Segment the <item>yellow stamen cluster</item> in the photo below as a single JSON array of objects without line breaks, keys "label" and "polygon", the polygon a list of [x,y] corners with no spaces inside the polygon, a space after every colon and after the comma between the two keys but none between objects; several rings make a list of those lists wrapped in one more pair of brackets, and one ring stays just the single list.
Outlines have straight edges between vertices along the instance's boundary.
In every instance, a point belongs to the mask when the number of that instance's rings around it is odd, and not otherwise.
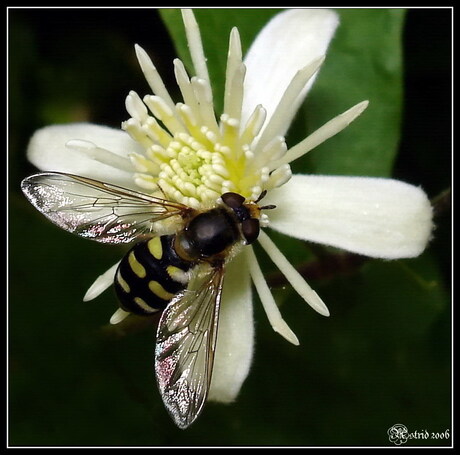
[{"label": "yellow stamen cluster", "polygon": [[[239,121],[223,114],[217,127],[211,122],[200,125],[196,113],[190,106],[181,103],[175,106],[175,112],[159,97],[146,96],[143,103],[135,92],[131,92],[126,103],[132,118],[123,124],[123,128],[145,148],[145,155],[133,154],[129,157],[137,172],[135,178],[139,186],[154,191],[159,188],[169,198],[194,207],[198,207],[215,202],[220,195],[228,191],[235,191],[250,199],[256,199],[270,180],[269,169],[264,163],[269,157],[282,155],[286,149],[283,138],[277,138],[265,147],[264,152],[256,157],[251,149],[251,145],[260,129],[260,109],[250,118],[244,130],[240,132]],[[289,169],[283,166],[282,170],[285,175],[290,176]],[[155,116],[147,114],[146,104]],[[272,179],[272,187],[277,175],[279,170]]]},{"label": "yellow stamen cluster", "polygon": [[[287,151],[283,136],[278,136],[262,146],[257,144],[267,114],[262,106],[257,106],[251,116],[242,125],[241,112],[244,93],[243,86],[245,67],[241,60],[241,50],[238,34],[235,28],[231,35],[224,107],[224,112],[217,121],[214,109],[212,93],[207,74],[200,63],[194,65],[201,68],[200,76],[190,78],[180,60],[174,61],[176,79],[183,98],[183,103],[174,103],[149,57],[138,45],[136,51],[142,69],[155,95],[148,95],[141,99],[134,91],[129,94],[126,101],[126,109],[132,117],[121,125],[145,150],[144,154],[131,154],[130,158],[135,171],[134,179],[138,186],[151,192],[161,191],[167,198],[197,208],[213,205],[222,194],[229,191],[234,191],[249,199],[257,199],[262,191],[284,184],[291,176],[289,164],[283,164],[275,169],[269,163],[283,157]],[[200,43],[193,45],[195,60],[205,60],[200,54]]]}]

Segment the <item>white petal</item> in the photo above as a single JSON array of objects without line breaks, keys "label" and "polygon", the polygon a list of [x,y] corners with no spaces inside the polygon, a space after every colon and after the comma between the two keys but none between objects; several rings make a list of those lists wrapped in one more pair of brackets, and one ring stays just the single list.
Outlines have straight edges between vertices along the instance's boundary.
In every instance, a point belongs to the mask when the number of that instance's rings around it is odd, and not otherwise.
[{"label": "white petal", "polygon": [[90,287],[83,298],[83,301],[89,301],[94,299],[97,297],[112,285],[114,281],[116,271],[120,262],[119,261],[111,267],[105,272],[101,276],[100,274]]},{"label": "white petal", "polygon": [[127,187],[133,187],[132,174],[98,161],[83,152],[78,152],[66,146],[67,142],[85,141],[107,150],[125,159],[131,151],[139,153],[143,151],[138,144],[130,138],[128,134],[124,131],[103,126],[85,123],[57,125],[46,127],[35,132],[29,143],[27,154],[29,161],[42,171],[58,171],[76,174],[121,185]]},{"label": "white petal", "polygon": [[240,254],[228,265],[224,283],[224,289],[220,312],[216,354],[209,397],[210,400],[227,403],[232,402],[236,397],[242,385],[248,374],[252,360],[254,337],[254,329],[251,286],[248,268],[244,260],[244,255]]},{"label": "white petal", "polygon": [[419,255],[425,248],[430,238],[433,226],[432,221],[432,209],[426,194],[419,188],[397,180],[377,178],[294,175],[287,184],[270,192],[269,202],[277,205],[277,209],[270,214],[270,227],[285,234],[298,238],[340,248],[368,256],[390,259],[414,257]]},{"label": "white petal", "polygon": [[[243,124],[259,103],[267,110],[267,121],[271,118],[284,92],[295,75],[297,71],[303,68],[314,60],[325,55],[328,46],[338,24],[338,17],[335,12],[325,9],[295,9],[285,11],[275,16],[260,32],[251,46],[244,60],[247,67],[245,82],[245,97],[243,103]],[[286,117],[285,131],[288,127],[314,80],[314,76],[308,83],[296,101],[291,107],[290,116]]]}]

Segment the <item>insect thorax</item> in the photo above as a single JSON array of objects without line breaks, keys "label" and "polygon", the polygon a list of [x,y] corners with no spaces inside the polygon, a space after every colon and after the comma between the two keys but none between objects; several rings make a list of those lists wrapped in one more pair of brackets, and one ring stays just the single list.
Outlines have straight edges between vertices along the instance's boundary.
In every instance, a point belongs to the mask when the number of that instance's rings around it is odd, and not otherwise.
[{"label": "insect thorax", "polygon": [[194,261],[204,260],[218,255],[222,255],[241,238],[236,219],[226,208],[219,207],[200,214],[193,218],[188,224],[184,230],[176,235],[175,248],[177,253],[182,257]]}]

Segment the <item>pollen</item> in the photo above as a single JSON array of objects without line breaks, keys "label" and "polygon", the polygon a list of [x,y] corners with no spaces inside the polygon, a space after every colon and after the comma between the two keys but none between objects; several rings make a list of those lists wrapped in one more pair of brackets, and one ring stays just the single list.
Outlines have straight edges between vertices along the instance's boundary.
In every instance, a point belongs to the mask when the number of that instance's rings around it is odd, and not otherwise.
[{"label": "pollen", "polygon": [[161,197],[176,201],[198,209],[213,206],[222,194],[229,191],[234,191],[251,200],[256,200],[262,191],[284,184],[291,176],[289,165],[272,166],[273,161],[281,162],[287,149],[283,136],[277,136],[269,141],[263,140],[264,144],[258,144],[265,124],[266,110],[259,105],[243,124],[241,117],[244,89],[245,66],[241,59],[242,52],[238,32],[235,28],[231,33],[227,65],[223,112],[219,116],[214,108],[213,95],[200,42],[194,43],[193,61],[197,75],[190,78],[181,60],[175,59],[174,64],[175,76],[182,98],[182,102],[174,103],[154,65],[144,50],[136,45],[136,53],[141,67],[153,93],[141,98],[136,92],[130,92],[126,100],[126,108],[131,118],[122,124],[123,129],[144,148],[144,154],[131,154],[130,159],[134,172],[134,182],[141,188]]}]

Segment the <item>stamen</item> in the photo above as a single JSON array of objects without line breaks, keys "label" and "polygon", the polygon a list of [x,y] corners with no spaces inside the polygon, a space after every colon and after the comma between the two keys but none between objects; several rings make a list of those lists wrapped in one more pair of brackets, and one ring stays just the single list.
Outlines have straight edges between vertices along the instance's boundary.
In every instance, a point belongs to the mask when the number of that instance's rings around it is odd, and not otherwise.
[{"label": "stamen", "polygon": [[113,284],[115,276],[118,266],[121,261],[119,261],[111,267],[108,270],[98,277],[90,287],[83,298],[84,302],[92,300],[96,298]]},{"label": "stamen", "polygon": [[156,68],[152,62],[150,58],[143,48],[136,44],[135,45],[135,52],[144,75],[148,83],[154,94],[162,98],[166,103],[172,110],[174,103],[170,96],[168,91],[161,78]]},{"label": "stamen", "polygon": [[285,257],[265,232],[261,231],[259,235],[258,240],[261,245],[267,253],[270,258],[275,264],[287,279],[291,285],[304,300],[315,310],[324,316],[328,316],[330,315],[329,311],[324,303],[318,295],[306,282],[300,274]]},{"label": "stamen", "polygon": [[284,135],[285,133],[286,118],[291,118],[290,112],[292,111],[292,107],[302,91],[324,61],[324,57],[313,60],[310,64],[298,71],[287,87],[276,108],[269,122],[263,131],[257,145],[257,149],[262,149],[271,138],[277,135]]},{"label": "stamen", "polygon": [[133,165],[138,172],[145,173],[149,173],[153,175],[157,175],[160,169],[158,164],[137,153],[130,153],[129,157]]},{"label": "stamen", "polygon": [[194,91],[198,104],[199,111],[203,122],[211,131],[218,132],[218,127],[217,122],[215,116],[211,88],[207,80],[193,77],[191,81],[192,87]]},{"label": "stamen", "polygon": [[262,189],[260,186],[256,185],[251,188],[251,194],[249,198],[250,199],[252,200],[256,200],[262,191]]},{"label": "stamen", "polygon": [[131,137],[134,140],[147,149],[152,145],[152,140],[148,136],[142,127],[139,121],[131,117],[130,119],[122,123],[122,129],[126,131]]},{"label": "stamen", "polygon": [[262,213],[260,216],[259,222],[261,227],[265,227],[269,226],[269,218],[266,213]]},{"label": "stamen", "polygon": [[195,197],[197,193],[196,188],[196,186],[190,182],[186,181],[185,180],[182,184],[182,193],[185,195]]},{"label": "stamen", "polygon": [[235,118],[231,118],[228,114],[222,114],[221,118],[220,129],[222,140],[226,143],[232,145],[232,152],[237,160],[238,159],[241,151],[238,145],[240,140],[236,141],[239,137],[238,131],[239,129],[239,120]]},{"label": "stamen", "polygon": [[212,143],[215,144],[217,143],[218,137],[216,133],[209,130],[207,126],[202,126],[200,129],[200,131],[206,138],[208,140]]},{"label": "stamen", "polygon": [[174,63],[174,69],[176,80],[182,95],[185,104],[190,107],[190,108],[199,122],[202,123],[201,117],[196,97],[189,78],[185,68],[181,60],[175,58]]},{"label": "stamen", "polygon": [[269,179],[269,168],[265,166],[266,167],[261,168],[260,171],[260,181],[263,183],[267,182]]},{"label": "stamen", "polygon": [[279,187],[283,185],[288,181],[289,181],[292,176],[292,172],[290,167],[287,163],[279,167],[272,172],[271,173],[264,187],[267,189],[271,189]]},{"label": "stamen", "polygon": [[175,115],[175,105],[172,110],[168,105],[163,99],[157,96],[153,95],[148,95],[144,97],[144,102],[154,115],[158,119],[163,122],[170,132],[176,133],[177,132],[184,132],[186,131],[184,127],[180,122]]},{"label": "stamen", "polygon": [[251,246],[244,249],[252,279],[270,323],[273,329],[291,343],[295,345],[299,345],[298,339],[283,319],[276,303],[259,266],[253,250]]},{"label": "stamen", "polygon": [[212,167],[213,171],[224,178],[226,178],[230,177],[230,175],[227,169],[224,165],[217,163],[216,164],[212,164]]},{"label": "stamen", "polygon": [[235,159],[235,154],[230,147],[219,144],[215,144],[214,149],[216,152],[220,153],[220,155],[227,157],[230,159]]},{"label": "stamen", "polygon": [[67,148],[83,154],[99,162],[120,170],[128,172],[132,172],[132,167],[129,160],[110,151],[97,146],[90,141],[73,139],[69,141],[65,144]]},{"label": "stamen", "polygon": [[194,129],[196,128],[198,124],[198,120],[194,114],[193,110],[189,106],[184,104],[178,103],[177,108],[177,110],[181,116],[182,120],[189,131]]},{"label": "stamen", "polygon": [[288,150],[285,156],[281,159],[270,164],[270,168],[274,169],[282,164],[289,163],[302,156],[328,139],[341,131],[345,128],[367,108],[369,101],[364,101],[359,103],[348,110],[329,121],[302,141]]},{"label": "stamen", "polygon": [[206,182],[207,186],[209,182],[210,185],[216,184],[216,188],[217,188],[221,185],[222,185],[225,180],[223,177],[213,173],[211,173],[204,178],[206,178]]},{"label": "stamen", "polygon": [[137,93],[131,90],[126,98],[125,103],[126,109],[131,116],[132,117],[142,123],[146,120],[148,116],[148,112],[146,106],[142,101]]},{"label": "stamen", "polygon": [[241,144],[251,144],[256,136],[258,135],[265,121],[266,117],[266,111],[261,104],[256,107],[246,123],[245,127],[241,134]]},{"label": "stamen", "polygon": [[149,174],[135,173],[134,176],[134,180],[135,182],[139,187],[152,192],[158,190],[158,186],[156,182],[158,179]]},{"label": "stamen", "polygon": [[226,192],[236,191],[236,186],[232,181],[228,180],[222,182],[222,189],[221,193],[223,194]]},{"label": "stamen", "polygon": [[114,313],[110,319],[110,324],[115,325],[123,321],[126,317],[130,315],[130,313],[123,310],[124,309],[118,308],[115,313]]},{"label": "stamen", "polygon": [[190,52],[196,75],[190,78],[182,62],[178,59],[174,60],[174,70],[177,83],[184,101],[174,104],[157,70],[146,52],[139,45],[135,46],[137,58],[154,95],[145,96],[142,101],[136,92],[130,92],[126,100],[126,107],[132,118],[123,124],[123,128],[145,148],[145,155],[131,154],[129,160],[136,170],[135,181],[141,188],[155,192],[159,186],[168,197],[195,206],[210,204],[224,191],[236,191],[248,198],[256,199],[262,190],[274,188],[283,184],[292,176],[288,163],[285,140],[280,134],[284,132],[289,112],[310,79],[317,71],[322,59],[318,59],[297,73],[285,91],[269,123],[264,127],[267,112],[261,105],[257,106],[245,124],[241,124],[245,72],[246,68],[243,62],[240,36],[236,27],[231,31],[227,59],[224,99],[224,113],[217,120],[214,108],[212,91],[202,43],[198,26],[192,10],[185,9],[182,13]]},{"label": "stamen", "polygon": [[228,87],[228,91],[225,95],[225,107],[224,112],[228,114],[231,118],[235,118],[239,121],[241,117],[241,112],[243,99],[244,87],[244,80],[246,72],[246,67],[242,62],[235,70],[231,79],[227,81]]},{"label": "stamen", "polygon": [[[239,126],[239,122],[237,118],[232,118],[229,114],[225,113],[223,114],[222,114],[220,118],[221,120],[221,128],[223,125],[223,127],[227,126],[234,130]],[[223,131],[222,134],[225,134],[225,128],[222,128]]]},{"label": "stamen", "polygon": [[180,133],[175,136],[181,141],[185,144],[186,144],[192,149],[199,154],[201,154],[198,152],[206,152],[205,149],[204,145],[199,142],[192,136],[188,134],[184,133]]},{"label": "stamen", "polygon": [[257,169],[261,167],[266,165],[272,161],[278,160],[284,156],[287,150],[287,148],[284,137],[280,136],[276,136],[261,150],[257,153],[254,154],[255,157],[253,161],[250,163],[252,168]]},{"label": "stamen", "polygon": [[244,154],[247,160],[252,162],[251,163],[252,165],[255,156],[253,151],[248,149],[242,149],[244,150]]},{"label": "stamen", "polygon": [[168,160],[171,158],[170,157],[166,150],[162,147],[158,145],[154,144],[150,148],[146,150],[146,153],[147,157],[153,161],[163,162],[164,160]]},{"label": "stamen", "polygon": [[234,27],[231,31],[230,36],[229,47],[227,59],[226,76],[224,96],[224,112],[230,115],[235,115],[230,106],[232,102],[232,94],[235,94],[235,87],[231,87],[234,83],[235,75],[236,71],[241,71],[242,61],[242,54],[241,43],[238,29]]},{"label": "stamen", "polygon": [[162,128],[154,117],[149,116],[142,128],[146,135],[164,147],[162,148],[166,148],[171,141],[173,137],[163,128]]},{"label": "stamen", "polygon": [[198,194],[202,201],[214,201],[219,197],[220,193],[212,190],[212,189],[204,185],[200,185],[197,189],[197,194]]},{"label": "stamen", "polygon": [[200,34],[199,28],[192,10],[190,9],[182,9],[182,16],[185,27],[186,34],[189,48],[196,75],[200,78],[209,81],[209,77]]}]

